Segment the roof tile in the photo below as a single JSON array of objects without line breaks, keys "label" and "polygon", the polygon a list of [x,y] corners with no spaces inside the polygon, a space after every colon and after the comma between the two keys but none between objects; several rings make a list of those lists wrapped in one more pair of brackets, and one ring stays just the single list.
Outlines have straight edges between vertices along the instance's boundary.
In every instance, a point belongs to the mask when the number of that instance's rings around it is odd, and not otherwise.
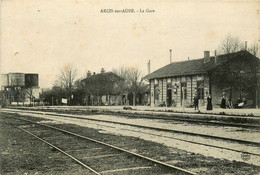
[{"label": "roof tile", "polygon": [[207,71],[235,57],[244,55],[244,54],[249,52],[245,51],[240,51],[238,52],[221,55],[219,55],[218,54],[216,64],[215,62],[215,58],[214,56],[210,57],[210,61],[206,63],[204,63],[204,59],[203,58],[179,62],[174,62],[167,65],[143,77],[143,79],[149,79],[166,77],[179,76],[186,75],[203,74],[207,73]]}]

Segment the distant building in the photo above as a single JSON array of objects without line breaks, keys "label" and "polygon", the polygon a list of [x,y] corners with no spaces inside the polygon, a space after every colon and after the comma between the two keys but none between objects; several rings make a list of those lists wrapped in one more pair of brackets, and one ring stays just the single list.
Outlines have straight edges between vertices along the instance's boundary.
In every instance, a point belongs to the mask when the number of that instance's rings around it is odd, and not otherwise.
[{"label": "distant building", "polygon": [[200,105],[206,105],[208,93],[212,95],[212,105],[219,106],[224,95],[226,101],[230,100],[234,105],[240,97],[241,98],[246,99],[247,104],[250,108],[258,105],[260,100],[259,93],[259,85],[260,81],[259,77],[260,69],[260,62],[258,58],[246,51],[239,51],[239,52],[222,55],[210,56],[209,51],[204,51],[204,58],[179,62],[173,62],[145,76],[144,79],[149,80],[150,86],[150,98],[151,106],[159,106],[163,105],[168,106],[192,106],[194,97],[198,96]]},{"label": "distant building", "polygon": [[120,94],[120,84],[119,82],[123,80],[122,78],[115,74],[111,72],[106,72],[102,67],[101,73],[97,74],[95,73],[94,72],[92,76],[88,71],[87,77],[81,81],[82,84],[84,88],[85,96],[85,104],[90,105],[117,105],[121,102],[122,98]]}]

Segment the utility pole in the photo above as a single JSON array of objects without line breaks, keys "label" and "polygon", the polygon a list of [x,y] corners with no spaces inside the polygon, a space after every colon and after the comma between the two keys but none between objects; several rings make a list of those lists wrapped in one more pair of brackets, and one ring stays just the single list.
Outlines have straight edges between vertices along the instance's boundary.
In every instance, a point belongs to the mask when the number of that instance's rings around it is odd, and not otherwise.
[{"label": "utility pole", "polygon": [[256,76],[256,94],[255,92],[256,96],[256,108],[260,107],[259,106],[259,95],[258,90],[259,92],[259,87],[258,80],[257,73],[255,74]]},{"label": "utility pole", "polygon": [[168,50],[170,51],[170,63],[172,63],[172,49]]},{"label": "utility pole", "polygon": [[258,93],[258,85],[257,83],[256,96],[256,109],[258,109],[259,98],[257,97],[259,96]]}]

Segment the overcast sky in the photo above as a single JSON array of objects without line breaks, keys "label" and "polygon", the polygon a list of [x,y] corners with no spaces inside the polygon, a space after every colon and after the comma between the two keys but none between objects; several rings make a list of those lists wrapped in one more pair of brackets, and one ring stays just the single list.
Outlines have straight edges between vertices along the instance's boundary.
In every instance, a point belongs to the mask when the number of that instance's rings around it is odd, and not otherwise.
[{"label": "overcast sky", "polygon": [[[202,58],[204,50],[214,51],[225,36],[229,33],[239,37],[241,41],[248,41],[249,46],[254,42],[259,41],[260,35],[260,1],[195,1],[175,1],[169,0],[129,1],[73,0],[1,0],[1,7],[1,73],[15,72],[38,73],[39,77],[40,87],[51,87],[57,75],[63,66],[71,64],[79,70],[78,77],[83,77],[88,69],[93,72],[99,72],[102,67],[107,71],[122,66],[132,66],[137,67],[142,71],[143,75],[147,74],[147,61],[151,59],[151,72],[169,63],[169,49],[173,49],[173,61],[181,61],[185,60]],[[101,9],[107,9],[120,10],[125,8],[135,9],[135,13],[100,13]],[[156,11],[152,13],[139,13],[139,9]]]}]

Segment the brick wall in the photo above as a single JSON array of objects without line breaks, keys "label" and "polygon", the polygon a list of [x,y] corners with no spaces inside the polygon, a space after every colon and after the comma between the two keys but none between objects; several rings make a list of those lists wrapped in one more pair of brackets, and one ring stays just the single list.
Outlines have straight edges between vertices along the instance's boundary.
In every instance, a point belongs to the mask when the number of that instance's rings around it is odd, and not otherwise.
[{"label": "brick wall", "polygon": [[154,80],[150,80],[150,86],[151,84],[150,88],[151,92],[150,93],[150,102],[151,106],[152,106],[156,105],[154,103]]},{"label": "brick wall", "polygon": [[[199,80],[197,75],[193,76],[188,76],[186,77],[187,89],[187,97],[186,106],[193,105],[193,99],[197,92],[197,81],[204,81],[204,99],[200,100],[200,106],[202,106],[206,105],[207,97],[206,92],[209,92],[209,78],[206,76],[202,76],[204,75],[199,76]],[[151,98],[150,96],[151,102],[151,106],[156,106],[163,103],[165,101],[166,104],[167,100],[167,78],[163,78],[158,80],[158,87],[160,92],[159,96],[159,100],[155,102],[154,95],[155,82],[152,80],[150,81],[151,87]],[[181,106],[181,78],[183,77],[175,77],[171,79],[172,89],[172,104],[176,104],[177,106]],[[212,94],[213,103],[214,103],[220,99],[216,97],[220,95],[218,91],[217,94]],[[176,84],[178,86],[177,91],[177,93],[174,93],[174,90]],[[212,86],[212,91],[216,91],[214,86]],[[215,98],[216,100],[213,99]]]},{"label": "brick wall", "polygon": [[158,81],[159,85],[159,92],[160,90],[159,99],[159,103],[163,102],[162,101],[163,89],[162,90],[163,86],[163,82],[162,79],[159,79],[159,83]]},{"label": "brick wall", "polygon": [[181,86],[180,81],[181,81],[180,77],[177,77],[177,86],[178,84],[177,93],[177,106],[181,106]]},{"label": "brick wall", "polygon": [[165,77],[163,80],[163,89],[162,102],[166,101],[164,102],[166,103],[167,102],[166,98],[167,100],[167,80]]},{"label": "brick wall", "polygon": [[188,106],[192,104],[192,93],[191,95],[192,91],[191,86],[192,86],[191,77],[187,77],[187,82],[186,80],[187,84],[187,98],[186,105],[188,105]]}]

